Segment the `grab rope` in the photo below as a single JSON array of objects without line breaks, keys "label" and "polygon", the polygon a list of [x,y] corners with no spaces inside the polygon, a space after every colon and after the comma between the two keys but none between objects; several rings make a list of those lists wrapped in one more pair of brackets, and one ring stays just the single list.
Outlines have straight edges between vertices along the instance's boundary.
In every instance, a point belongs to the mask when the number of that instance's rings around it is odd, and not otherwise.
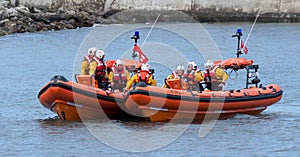
[{"label": "grab rope", "polygon": [[[237,70],[232,69],[229,74],[229,78],[232,80],[236,80],[238,78],[238,74]],[[231,76],[234,70],[235,74],[235,77],[233,77]]]}]

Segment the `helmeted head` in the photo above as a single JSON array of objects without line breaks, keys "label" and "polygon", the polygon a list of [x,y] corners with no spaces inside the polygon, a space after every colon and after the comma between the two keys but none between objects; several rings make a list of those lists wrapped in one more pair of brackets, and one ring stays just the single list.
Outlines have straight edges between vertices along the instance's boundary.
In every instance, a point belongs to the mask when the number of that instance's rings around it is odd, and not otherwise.
[{"label": "helmeted head", "polygon": [[149,71],[150,67],[150,65],[148,64],[144,64],[141,66],[141,70],[145,71]]},{"label": "helmeted head", "polygon": [[100,59],[104,59],[105,55],[105,52],[102,50],[97,50],[96,53],[96,57]]},{"label": "helmeted head", "polygon": [[214,63],[210,60],[207,60],[207,61],[204,65],[206,69],[210,69],[214,67]]},{"label": "helmeted head", "polygon": [[189,62],[188,61],[187,67],[188,69],[187,70],[189,71],[198,69],[197,68],[197,64],[193,61]]},{"label": "helmeted head", "polygon": [[96,55],[95,54],[98,49],[99,48],[93,47],[92,47],[88,49],[88,55],[92,57]]},{"label": "helmeted head", "polygon": [[177,74],[180,76],[184,74],[184,69],[183,65],[178,65],[176,69]]},{"label": "helmeted head", "polygon": [[121,70],[122,69],[124,64],[123,61],[118,59],[117,61],[116,59],[115,65],[117,68]]}]

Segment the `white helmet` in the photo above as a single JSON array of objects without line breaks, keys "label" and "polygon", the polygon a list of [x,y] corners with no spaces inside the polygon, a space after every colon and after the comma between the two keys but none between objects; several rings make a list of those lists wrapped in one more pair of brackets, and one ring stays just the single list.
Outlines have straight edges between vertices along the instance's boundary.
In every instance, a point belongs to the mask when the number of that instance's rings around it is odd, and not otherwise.
[{"label": "white helmet", "polygon": [[96,52],[98,49],[99,48],[93,47],[92,47],[88,49],[88,55],[94,56]]},{"label": "white helmet", "polygon": [[96,57],[98,57],[100,59],[104,59],[105,54],[103,50],[97,50],[96,53]]},{"label": "white helmet", "polygon": [[183,65],[178,65],[176,69],[178,71],[179,70],[183,70],[184,72],[184,68]]},{"label": "white helmet", "polygon": [[149,71],[150,65],[148,64],[144,64],[141,66],[141,70]]},{"label": "white helmet", "polygon": [[188,62],[187,67],[190,65],[192,65],[194,71],[195,70],[197,69],[197,64],[193,61],[192,62]]},{"label": "white helmet", "polygon": [[211,68],[214,67],[214,63],[210,60],[206,60],[208,61],[203,65],[207,68]]},{"label": "white helmet", "polygon": [[119,65],[123,65],[124,64],[123,61],[118,59],[119,60],[116,60],[115,64],[118,68]]}]

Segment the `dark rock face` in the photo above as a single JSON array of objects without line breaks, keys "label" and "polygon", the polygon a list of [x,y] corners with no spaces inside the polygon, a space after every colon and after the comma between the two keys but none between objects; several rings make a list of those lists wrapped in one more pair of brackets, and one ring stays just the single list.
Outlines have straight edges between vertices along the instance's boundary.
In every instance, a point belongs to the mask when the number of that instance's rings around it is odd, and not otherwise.
[{"label": "dark rock face", "polygon": [[[52,30],[70,29],[74,29],[80,27],[89,27],[96,23],[97,19],[101,18],[104,14],[105,0],[78,0],[54,1],[50,4],[44,5],[38,5],[39,2],[26,2],[26,0],[0,0],[0,36],[15,33],[32,32]],[[44,3],[43,1],[40,2]]]}]

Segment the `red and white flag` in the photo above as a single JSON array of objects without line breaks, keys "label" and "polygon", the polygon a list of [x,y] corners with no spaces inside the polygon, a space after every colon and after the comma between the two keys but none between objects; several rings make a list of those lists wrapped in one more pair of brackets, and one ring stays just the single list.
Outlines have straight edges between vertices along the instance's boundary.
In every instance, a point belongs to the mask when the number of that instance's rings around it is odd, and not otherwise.
[{"label": "red and white flag", "polygon": [[243,51],[246,53],[244,54],[248,54],[248,50],[249,51],[247,47],[246,48],[246,44],[245,46],[243,41],[241,41],[240,48],[244,50]]},{"label": "red and white flag", "polygon": [[140,63],[144,63],[148,62],[148,58],[146,56],[142,51],[138,45],[136,44],[135,43],[133,50],[134,52],[138,52],[139,56],[139,61]]}]

